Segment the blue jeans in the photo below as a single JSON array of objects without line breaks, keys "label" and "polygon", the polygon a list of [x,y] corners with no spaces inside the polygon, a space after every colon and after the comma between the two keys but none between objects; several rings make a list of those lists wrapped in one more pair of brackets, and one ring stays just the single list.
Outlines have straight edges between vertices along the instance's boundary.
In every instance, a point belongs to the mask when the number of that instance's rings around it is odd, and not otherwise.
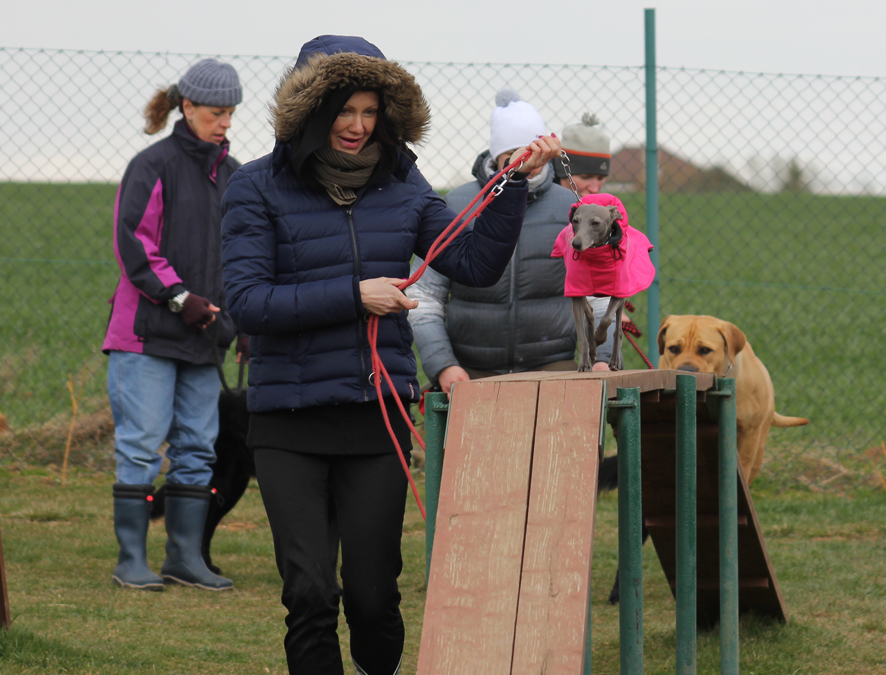
[{"label": "blue jeans", "polygon": [[208,485],[212,474],[210,466],[215,460],[214,444],[218,434],[218,403],[221,383],[214,365],[196,365],[181,361],[128,352],[111,351],[108,372],[108,391],[115,427],[116,480],[121,484],[152,484],[158,474],[163,460],[157,452],[165,439],[169,445],[166,454],[171,463],[165,480],[186,485]]}]

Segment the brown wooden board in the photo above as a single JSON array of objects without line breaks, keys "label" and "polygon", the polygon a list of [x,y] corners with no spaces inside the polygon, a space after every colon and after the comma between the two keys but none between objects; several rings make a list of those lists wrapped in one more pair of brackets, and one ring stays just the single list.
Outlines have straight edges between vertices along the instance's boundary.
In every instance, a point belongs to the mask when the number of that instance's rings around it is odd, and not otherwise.
[{"label": "brown wooden board", "polygon": [[[676,387],[676,376],[683,373],[673,370],[627,370],[614,372],[608,371],[600,371],[587,373],[555,371],[533,371],[521,373],[515,373],[487,378],[483,381],[515,382],[522,381],[528,382],[594,380],[606,381],[607,387],[607,398],[616,398],[618,388],[639,388],[641,393],[665,389],[672,389]],[[716,385],[716,375],[707,373],[694,373],[697,383],[697,390],[701,392],[708,390]]]},{"label": "brown wooden board", "polygon": [[481,380],[457,384],[451,401],[434,544],[417,673],[421,675],[464,675],[471,672],[487,675],[510,675],[528,502],[532,444],[534,438],[538,383],[531,382],[504,383]]},{"label": "brown wooden board", "polygon": [[11,623],[11,613],[9,603],[4,560],[2,544],[2,535],[0,535],[0,628],[4,628],[8,629]]},{"label": "brown wooden board", "polygon": [[[663,395],[658,402],[645,402],[641,409],[642,499],[644,517],[664,572],[673,591],[676,583],[675,517],[676,505],[675,479],[676,471],[675,395]],[[719,619],[719,543],[718,446],[717,421],[706,403],[699,403],[697,410],[698,433],[697,438],[697,512],[700,525],[697,533],[698,623],[703,626],[713,626]],[[786,618],[785,607],[765,545],[750,495],[739,464],[736,479],[738,483],[738,516],[740,524],[738,530],[739,574],[739,610],[742,614],[750,611],[784,622]]]},{"label": "brown wooden board", "polygon": [[542,673],[546,675],[582,675],[584,667],[594,523],[599,462],[598,448],[603,391],[601,380],[543,380],[540,385],[528,515],[514,645],[512,674]]}]

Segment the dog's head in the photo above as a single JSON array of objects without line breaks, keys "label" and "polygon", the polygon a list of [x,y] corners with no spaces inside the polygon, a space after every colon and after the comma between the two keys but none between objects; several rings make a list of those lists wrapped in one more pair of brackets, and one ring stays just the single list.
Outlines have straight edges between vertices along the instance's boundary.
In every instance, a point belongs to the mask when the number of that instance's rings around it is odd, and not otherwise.
[{"label": "dog's head", "polygon": [[574,235],[570,243],[573,249],[580,252],[590,248],[604,246],[609,240],[614,224],[623,218],[618,207],[614,205],[606,206],[595,204],[582,204],[573,207],[570,213],[570,220],[572,224]]},{"label": "dog's head", "polygon": [[662,320],[657,338],[659,352],[662,356],[659,368],[694,372],[724,374],[747,343],[745,334],[734,324],[711,316],[685,315],[669,315]]}]

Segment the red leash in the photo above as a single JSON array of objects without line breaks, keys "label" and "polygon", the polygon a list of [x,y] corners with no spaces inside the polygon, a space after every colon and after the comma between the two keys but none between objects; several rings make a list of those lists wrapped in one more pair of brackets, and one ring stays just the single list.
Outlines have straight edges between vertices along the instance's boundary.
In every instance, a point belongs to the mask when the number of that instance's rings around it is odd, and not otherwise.
[{"label": "red leash", "polygon": [[[648,369],[655,369],[655,367],[650,360],[637,345],[632,336],[640,337],[642,334],[639,329],[633,321],[630,320],[622,323],[622,331],[625,336],[638,353],[646,365]],[[625,307],[629,312],[633,312],[634,308],[633,304],[626,300]]]},{"label": "red leash", "polygon": [[[403,291],[419,279],[432,261],[451,243],[470,221],[477,217],[503,190],[513,171],[522,165],[531,154],[528,150],[516,160],[499,171],[474,198],[441,233],[431,246],[423,263],[410,277],[398,286],[399,290]],[[399,458],[422,516],[426,521],[426,512],[403,452],[392,427],[383,397],[382,382],[383,378],[412,434],[424,451],[425,445],[414,426],[399,396],[397,396],[391,379],[378,353],[377,344],[379,315],[371,315],[368,321],[367,333],[370,346],[375,389],[386,427],[398,453]],[[481,199],[482,200],[476,210],[465,216]],[[506,172],[507,175],[502,183],[494,185]],[[458,223],[464,216],[464,222]]]}]

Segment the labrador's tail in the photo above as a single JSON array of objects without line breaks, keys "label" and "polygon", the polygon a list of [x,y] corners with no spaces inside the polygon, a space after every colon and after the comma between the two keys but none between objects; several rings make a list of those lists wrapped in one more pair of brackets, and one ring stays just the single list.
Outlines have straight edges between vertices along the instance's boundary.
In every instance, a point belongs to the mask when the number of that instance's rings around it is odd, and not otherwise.
[{"label": "labrador's tail", "polygon": [[773,418],[772,426],[782,428],[801,426],[809,424],[809,420],[805,418],[785,416],[775,412]]}]

